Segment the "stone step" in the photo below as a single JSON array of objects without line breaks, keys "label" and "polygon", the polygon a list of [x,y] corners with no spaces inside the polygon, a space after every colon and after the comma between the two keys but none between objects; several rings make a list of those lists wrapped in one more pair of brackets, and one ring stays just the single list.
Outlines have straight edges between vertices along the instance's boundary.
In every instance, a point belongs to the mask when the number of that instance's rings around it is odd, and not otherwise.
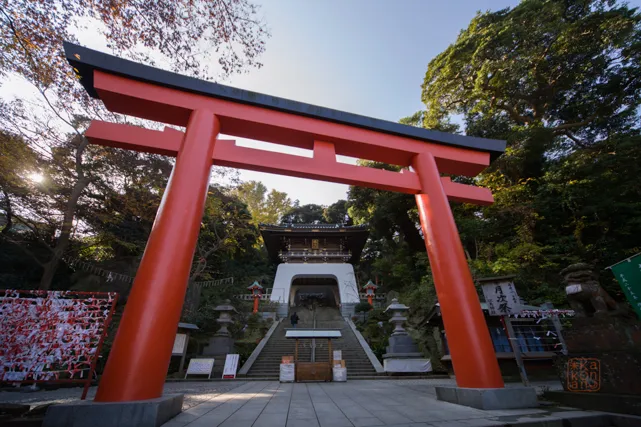
[{"label": "stone step", "polygon": [[[339,339],[332,340],[332,350],[341,350],[348,370],[348,376],[362,377],[376,375],[376,372],[352,330],[339,315],[337,311],[330,311],[323,309],[316,313],[322,315],[320,319],[329,319],[317,321],[317,327],[340,330],[343,336]],[[252,366],[247,376],[253,378],[257,376],[279,376],[281,356],[294,356],[296,345],[295,341],[285,338],[285,331],[291,327],[285,320],[276,329]],[[329,362],[330,356],[328,349],[327,342],[323,340],[316,340],[315,357],[316,362]],[[298,356],[300,361],[311,360],[312,348],[310,347],[313,341],[309,339],[299,341]],[[299,324],[299,328],[304,325]]]}]

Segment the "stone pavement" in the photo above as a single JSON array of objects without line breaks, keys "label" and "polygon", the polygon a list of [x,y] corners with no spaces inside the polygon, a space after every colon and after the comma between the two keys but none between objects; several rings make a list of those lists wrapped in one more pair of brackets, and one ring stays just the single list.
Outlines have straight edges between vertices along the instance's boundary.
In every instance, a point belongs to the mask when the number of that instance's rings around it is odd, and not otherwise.
[{"label": "stone pavement", "polygon": [[599,413],[574,410],[570,408],[547,407],[536,409],[484,411],[436,400],[434,386],[452,382],[427,380],[362,380],[343,383],[310,383],[282,384],[278,382],[247,382],[225,393],[216,394],[207,400],[185,411],[167,423],[162,427],[271,427],[275,426],[294,427],[410,426],[414,427],[495,426],[531,421],[552,421],[551,425],[561,425],[563,419],[598,415]]},{"label": "stone pavement", "polygon": [[[229,391],[244,384],[242,381],[216,381],[198,382],[187,381],[183,382],[176,382],[166,383],[163,391],[167,394],[172,394],[181,393],[185,395],[183,406],[183,411],[209,400],[218,395]],[[13,403],[28,404],[32,407],[45,404],[54,403],[68,403],[79,400],[82,393],[82,387],[64,388],[48,391],[44,391],[28,392],[30,386],[22,386],[21,391],[0,391],[0,403]],[[97,387],[90,387],[87,399],[90,400],[94,398]]]}]

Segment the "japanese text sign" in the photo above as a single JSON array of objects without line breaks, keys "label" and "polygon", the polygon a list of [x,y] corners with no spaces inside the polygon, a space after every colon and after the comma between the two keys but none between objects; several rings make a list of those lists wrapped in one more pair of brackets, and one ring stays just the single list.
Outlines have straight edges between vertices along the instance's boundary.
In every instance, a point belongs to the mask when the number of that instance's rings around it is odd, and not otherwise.
[{"label": "japanese text sign", "polygon": [[503,281],[501,282],[489,283],[482,286],[483,291],[490,315],[497,316],[516,314],[521,311],[521,304],[515,287],[512,282]]}]

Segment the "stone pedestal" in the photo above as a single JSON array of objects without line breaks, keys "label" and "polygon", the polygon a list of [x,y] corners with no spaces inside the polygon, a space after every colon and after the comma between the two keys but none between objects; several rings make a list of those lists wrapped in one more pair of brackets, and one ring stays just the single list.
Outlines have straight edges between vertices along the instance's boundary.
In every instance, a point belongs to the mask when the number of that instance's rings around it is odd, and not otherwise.
[{"label": "stone pedestal", "polygon": [[221,378],[227,354],[234,354],[234,340],[230,337],[213,336],[215,337],[210,338],[207,346],[203,349],[202,356],[215,359],[214,366],[212,372],[212,378]]},{"label": "stone pedestal", "polygon": [[484,410],[508,409],[531,408],[538,407],[536,391],[534,387],[521,387],[499,388],[490,389],[486,388],[465,388],[450,386],[435,387],[437,399],[443,401]]},{"label": "stone pedestal", "polygon": [[[576,318],[571,321],[571,327],[564,329],[563,333],[568,353],[567,356],[557,356],[556,361],[557,371],[566,391],[575,391],[597,393],[627,395],[641,395],[641,323],[637,320],[605,316],[586,318]],[[592,371],[587,373],[599,382],[595,385],[583,384],[585,369]],[[580,360],[594,360],[598,362],[592,370],[590,366],[581,367]]]},{"label": "stone pedestal", "polygon": [[103,402],[83,401],[49,406],[42,427],[65,427],[69,426],[78,427],[159,427],[177,415],[182,412],[183,394],[167,395],[157,399],[126,402]]}]

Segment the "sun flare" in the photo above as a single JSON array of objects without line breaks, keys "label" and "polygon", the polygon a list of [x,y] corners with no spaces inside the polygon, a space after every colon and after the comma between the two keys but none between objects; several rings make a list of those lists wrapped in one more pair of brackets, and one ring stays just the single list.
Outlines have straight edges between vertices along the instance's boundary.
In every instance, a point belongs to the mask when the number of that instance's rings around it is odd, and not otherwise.
[{"label": "sun flare", "polygon": [[40,183],[44,181],[44,176],[41,174],[37,172],[36,172],[29,174],[29,179],[32,181],[36,183]]}]

